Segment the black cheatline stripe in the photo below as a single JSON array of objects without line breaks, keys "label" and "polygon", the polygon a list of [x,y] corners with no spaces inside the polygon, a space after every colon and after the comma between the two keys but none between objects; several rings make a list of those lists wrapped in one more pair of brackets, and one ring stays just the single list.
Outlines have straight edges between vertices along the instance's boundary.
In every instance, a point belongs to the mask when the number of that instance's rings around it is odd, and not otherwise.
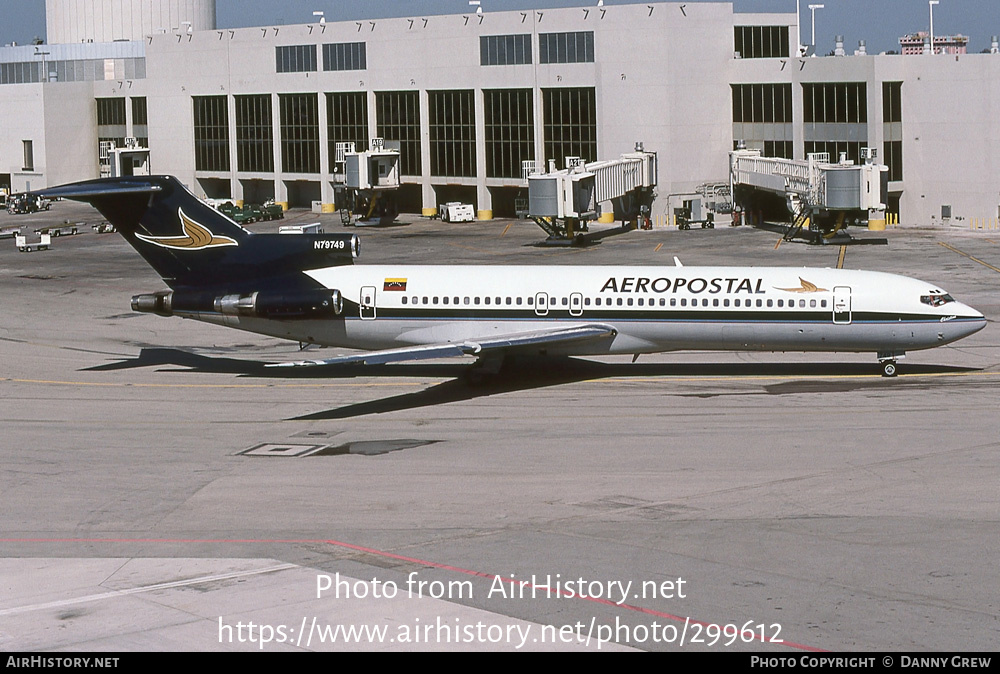
[{"label": "black cheatline stripe", "polygon": [[[689,311],[639,310],[586,311],[579,315],[572,315],[565,309],[550,309],[546,315],[536,314],[532,309],[490,309],[483,307],[471,308],[447,309],[440,306],[424,308],[389,308],[378,306],[376,311],[378,318],[422,319],[427,320],[565,320],[593,322],[612,322],[616,320],[668,322],[769,323],[807,322],[821,324],[833,324],[833,315],[830,310],[807,312],[780,310],[770,312],[748,311],[717,311],[709,310]],[[851,323],[894,322],[940,322],[940,317],[917,314],[902,314],[878,312],[852,312]],[[344,316],[356,317],[358,313],[358,304],[345,302]]]}]

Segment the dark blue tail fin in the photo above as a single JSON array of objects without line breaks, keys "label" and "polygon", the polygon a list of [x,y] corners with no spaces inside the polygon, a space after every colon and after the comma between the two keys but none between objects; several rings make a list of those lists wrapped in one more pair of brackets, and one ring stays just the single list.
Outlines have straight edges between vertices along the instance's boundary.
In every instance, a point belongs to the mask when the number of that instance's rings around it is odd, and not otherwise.
[{"label": "dark blue tail fin", "polygon": [[209,288],[235,292],[260,288],[273,282],[310,283],[300,271],[339,264],[349,264],[358,253],[358,240],[354,234],[253,234],[197,198],[172,176],[137,176],[80,182],[42,190],[37,193],[48,198],[59,197],[89,202],[103,214],[172,288]]}]

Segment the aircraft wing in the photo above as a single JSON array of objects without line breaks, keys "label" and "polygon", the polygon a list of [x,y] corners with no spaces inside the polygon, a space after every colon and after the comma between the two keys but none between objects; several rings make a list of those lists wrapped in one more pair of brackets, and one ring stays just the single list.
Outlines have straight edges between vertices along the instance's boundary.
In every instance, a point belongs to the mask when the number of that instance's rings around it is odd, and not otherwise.
[{"label": "aircraft wing", "polygon": [[319,360],[306,360],[271,364],[267,367],[298,367],[349,364],[376,364],[469,355],[478,356],[523,347],[566,344],[582,341],[614,337],[618,332],[613,326],[602,324],[583,325],[493,336],[456,342],[424,345],[368,352]]}]

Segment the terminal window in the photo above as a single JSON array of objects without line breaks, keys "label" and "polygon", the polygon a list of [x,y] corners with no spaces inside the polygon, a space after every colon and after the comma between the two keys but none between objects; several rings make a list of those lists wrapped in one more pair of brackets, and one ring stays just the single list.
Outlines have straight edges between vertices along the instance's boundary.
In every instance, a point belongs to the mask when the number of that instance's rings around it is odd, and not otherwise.
[{"label": "terminal window", "polygon": [[743,140],[748,148],[761,149],[765,156],[772,157],[793,158],[792,95],[791,84],[783,83],[731,84],[733,108],[733,127],[734,149],[738,140]]},{"label": "terminal window", "polygon": [[42,64],[39,62],[16,62],[12,63],[0,63],[0,84],[9,84],[32,83],[42,81]]},{"label": "terminal window", "polygon": [[132,136],[136,137],[137,141],[141,147],[148,147],[148,123],[147,100],[145,97],[131,97],[132,113]]},{"label": "terminal window", "polygon": [[199,171],[230,171],[228,112],[227,96],[195,96],[193,101],[195,154],[195,169]]},{"label": "terminal window", "polygon": [[336,142],[353,142],[357,151],[365,151],[368,146],[368,123],[367,94],[363,92],[326,93],[327,111],[328,141],[328,151],[330,157],[336,157]]},{"label": "terminal window", "polygon": [[597,130],[596,92],[594,87],[583,87],[579,88],[542,89],[543,131],[545,157],[556,161],[559,166],[563,167],[567,156],[581,157],[584,161],[595,161],[598,157]]},{"label": "terminal window", "polygon": [[902,82],[883,82],[883,160],[889,170],[888,180],[897,181],[903,179],[902,153],[902,123],[901,94]]},{"label": "terminal window", "polygon": [[475,117],[474,94],[473,90],[428,91],[428,101],[431,172],[432,176],[476,177]]},{"label": "terminal window", "polygon": [[803,83],[804,148],[806,155],[818,152],[828,152],[832,162],[838,162],[840,153],[845,153],[848,159],[860,164],[860,148],[869,145],[867,123],[867,85],[863,82],[842,82],[838,83]]},{"label": "terminal window", "polygon": [[532,64],[531,39],[530,34],[514,34],[506,35],[480,36],[481,66],[495,66]]},{"label": "terminal window", "polygon": [[579,32],[545,33],[539,34],[539,63],[544,64],[571,63],[591,63],[595,62],[594,45],[594,35],[592,31]]},{"label": "terminal window", "polygon": [[120,126],[124,127],[126,123],[125,104],[125,98],[96,98],[97,108],[97,122],[98,126]]},{"label": "terminal window", "polygon": [[269,94],[235,96],[237,165],[240,172],[272,172],[274,168],[272,112],[272,100]]},{"label": "terminal window", "polygon": [[792,123],[792,95],[791,84],[782,84],[731,84],[733,101],[733,122],[770,123]]},{"label": "terminal window", "polygon": [[317,72],[317,66],[316,45],[294,45],[290,46],[276,46],[276,69],[278,73],[307,72]]},{"label": "terminal window", "polygon": [[281,157],[283,171],[293,173],[318,173],[320,168],[319,151],[318,99],[316,94],[283,94],[279,96],[280,109]]},{"label": "terminal window", "polygon": [[734,51],[738,58],[766,58],[789,57],[789,26],[766,26],[756,25],[754,26],[735,26]]},{"label": "terminal window", "polygon": [[521,179],[522,161],[534,159],[534,126],[532,90],[527,89],[484,90],[485,141],[487,177]]},{"label": "terminal window", "polygon": [[901,94],[902,82],[883,82],[883,122],[887,123],[902,122],[901,99]]},{"label": "terminal window", "polygon": [[116,147],[124,147],[126,134],[126,98],[97,98],[96,102],[97,110],[97,131],[99,146],[101,141],[113,141]]},{"label": "terminal window", "polygon": [[323,59],[323,71],[329,71],[366,70],[366,42],[354,42],[352,43],[334,43],[322,45]]},{"label": "terminal window", "polygon": [[867,85],[863,82],[846,83],[803,83],[804,122],[809,123],[867,123]]},{"label": "terminal window", "polygon": [[828,153],[831,162],[838,163],[841,153],[845,154],[848,160],[860,165],[860,149],[869,145],[868,141],[811,141],[807,140],[804,144],[805,153],[808,158],[808,154],[819,153]]},{"label": "terminal window", "polygon": [[400,170],[402,175],[421,176],[420,115],[419,95],[417,91],[375,92],[376,114],[376,134],[388,141],[396,141],[400,148]]}]

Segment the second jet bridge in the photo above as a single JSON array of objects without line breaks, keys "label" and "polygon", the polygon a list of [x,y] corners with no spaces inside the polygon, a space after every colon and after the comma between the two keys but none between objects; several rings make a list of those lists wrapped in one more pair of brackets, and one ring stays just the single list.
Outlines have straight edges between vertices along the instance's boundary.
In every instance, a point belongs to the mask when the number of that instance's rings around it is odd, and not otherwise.
[{"label": "second jet bridge", "polygon": [[751,224],[759,224],[765,217],[793,221],[785,238],[790,238],[806,227],[817,234],[813,238],[829,238],[851,223],[867,222],[871,215],[884,210],[888,192],[888,167],[874,163],[875,152],[864,147],[861,153],[866,162],[858,166],[842,155],[839,163],[831,163],[828,153],[812,153],[806,161],[761,156],[759,150],[735,150],[730,153],[730,177],[734,201]]},{"label": "second jet bridge", "polygon": [[640,144],[635,152],[623,154],[617,159],[586,163],[578,158],[567,157],[567,168],[528,175],[528,217],[548,233],[550,241],[579,242],[579,232],[586,228],[586,222],[599,218],[598,204],[611,201],[617,214],[626,220],[647,215],[653,198],[657,176],[656,153],[643,151]]}]

